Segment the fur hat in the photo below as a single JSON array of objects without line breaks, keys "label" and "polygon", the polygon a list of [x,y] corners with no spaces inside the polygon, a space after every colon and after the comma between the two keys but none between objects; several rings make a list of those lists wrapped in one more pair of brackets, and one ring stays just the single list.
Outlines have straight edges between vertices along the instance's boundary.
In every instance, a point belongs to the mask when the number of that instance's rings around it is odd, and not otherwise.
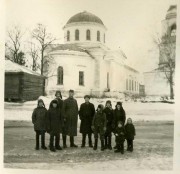
[{"label": "fur hat", "polygon": [[109,103],[112,107],[112,104],[110,100],[108,100],[106,101],[106,105]]},{"label": "fur hat", "polygon": [[86,95],[85,94],[84,99],[86,98],[89,98],[90,100],[90,95]]},{"label": "fur hat", "polygon": [[122,102],[117,102],[116,107],[118,105],[122,106]]},{"label": "fur hat", "polygon": [[61,91],[57,90],[55,94],[56,98],[59,93],[61,100],[62,98],[62,96]]},{"label": "fur hat", "polygon": [[70,89],[69,92],[70,93],[74,93],[74,90]]}]

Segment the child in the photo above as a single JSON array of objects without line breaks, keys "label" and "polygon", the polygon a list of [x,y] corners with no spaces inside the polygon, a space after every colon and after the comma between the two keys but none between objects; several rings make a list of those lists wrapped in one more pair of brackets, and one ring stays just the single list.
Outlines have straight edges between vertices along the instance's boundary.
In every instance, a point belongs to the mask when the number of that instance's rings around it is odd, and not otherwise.
[{"label": "child", "polygon": [[106,130],[106,115],[103,111],[103,105],[98,105],[98,106],[97,110],[93,119],[92,126],[92,130],[94,131],[94,135],[95,141],[94,148],[92,149],[97,150],[98,140],[98,134],[100,134],[101,146],[101,151],[105,150],[104,149],[104,134]]},{"label": "child", "polygon": [[46,127],[46,123],[47,109],[45,107],[44,103],[42,99],[39,99],[38,101],[37,108],[34,109],[32,116],[32,122],[34,125],[34,129],[36,133],[36,145],[35,149],[38,150],[39,150],[39,137],[41,134],[41,148],[45,150],[48,148],[45,145],[45,137]]},{"label": "child", "polygon": [[119,121],[118,124],[118,126],[115,131],[116,142],[117,148],[114,152],[116,153],[121,152],[121,154],[124,154],[124,148],[125,134],[125,130],[122,122]]},{"label": "child", "polygon": [[107,127],[105,134],[105,149],[107,149],[107,148],[111,150],[112,150],[111,142],[112,134],[112,130],[113,116],[113,112],[112,105],[110,100],[109,99],[106,103],[106,108],[105,106],[104,112],[106,115],[107,123],[106,127]]},{"label": "child", "polygon": [[[50,149],[53,153],[54,152],[57,150],[62,150],[62,148],[60,146],[60,133],[62,133],[63,121],[63,120],[60,108],[59,107],[58,102],[56,99],[52,101],[50,107],[48,111],[48,131],[50,134]],[[55,139],[55,148],[54,145],[54,137]]]},{"label": "child", "polygon": [[127,151],[128,151],[132,152],[133,150],[133,143],[134,137],[136,134],[135,128],[132,122],[132,119],[130,118],[127,119],[127,124],[125,126],[126,135],[127,145]]}]

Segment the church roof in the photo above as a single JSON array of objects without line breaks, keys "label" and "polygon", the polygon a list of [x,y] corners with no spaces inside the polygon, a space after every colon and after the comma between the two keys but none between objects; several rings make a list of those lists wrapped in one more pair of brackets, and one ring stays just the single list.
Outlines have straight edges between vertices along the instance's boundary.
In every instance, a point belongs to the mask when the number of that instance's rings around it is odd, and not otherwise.
[{"label": "church roof", "polygon": [[57,46],[52,48],[51,51],[62,50],[77,51],[81,52],[85,52],[87,51],[74,44],[58,44]]},{"label": "church roof", "polygon": [[97,23],[103,25],[104,25],[101,19],[95,15],[89,12],[85,11],[80,13],[79,13],[73,16],[68,20],[67,24],[80,22],[84,22]]}]

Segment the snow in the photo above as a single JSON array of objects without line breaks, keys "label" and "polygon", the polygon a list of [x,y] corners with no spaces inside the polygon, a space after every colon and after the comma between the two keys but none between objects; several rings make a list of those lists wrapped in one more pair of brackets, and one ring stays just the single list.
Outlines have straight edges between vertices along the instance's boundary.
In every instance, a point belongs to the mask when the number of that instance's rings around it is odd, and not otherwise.
[{"label": "snow", "polygon": [[[123,106],[126,112],[126,116],[131,118],[135,121],[173,121],[174,119],[174,106],[173,104],[163,103],[146,103],[127,101],[121,101],[123,102]],[[37,106],[37,100],[33,101],[30,101],[22,103],[11,103],[5,102],[5,106],[4,117],[5,120],[21,120],[30,121],[33,109]],[[106,100],[111,100],[113,108],[115,107],[117,101],[119,101],[118,99],[114,98],[102,98],[104,99],[96,98],[92,98],[90,101],[94,104],[97,109],[98,104],[103,104],[105,105]],[[49,106],[49,104],[53,98],[54,97],[48,97],[40,96],[39,98],[43,99],[47,109]],[[78,105],[80,106],[80,104],[84,102],[84,98],[77,98]]]}]

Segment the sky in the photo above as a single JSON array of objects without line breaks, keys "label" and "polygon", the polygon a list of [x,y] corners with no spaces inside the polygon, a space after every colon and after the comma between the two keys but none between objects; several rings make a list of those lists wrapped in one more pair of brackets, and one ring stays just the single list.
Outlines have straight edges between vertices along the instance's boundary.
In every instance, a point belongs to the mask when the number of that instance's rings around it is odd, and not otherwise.
[{"label": "sky", "polygon": [[158,59],[157,49],[152,39],[154,34],[161,33],[161,21],[165,19],[166,13],[170,5],[176,4],[178,0],[6,0],[6,29],[10,28],[13,26],[17,25],[26,30],[30,31],[35,27],[37,23],[41,23],[47,26],[48,31],[58,38],[58,43],[63,43],[64,34],[62,29],[70,17],[85,10],[94,14],[101,19],[107,28],[106,40],[106,44],[109,48],[114,49],[120,48],[126,55],[128,64],[142,73],[149,71],[157,67]]}]

